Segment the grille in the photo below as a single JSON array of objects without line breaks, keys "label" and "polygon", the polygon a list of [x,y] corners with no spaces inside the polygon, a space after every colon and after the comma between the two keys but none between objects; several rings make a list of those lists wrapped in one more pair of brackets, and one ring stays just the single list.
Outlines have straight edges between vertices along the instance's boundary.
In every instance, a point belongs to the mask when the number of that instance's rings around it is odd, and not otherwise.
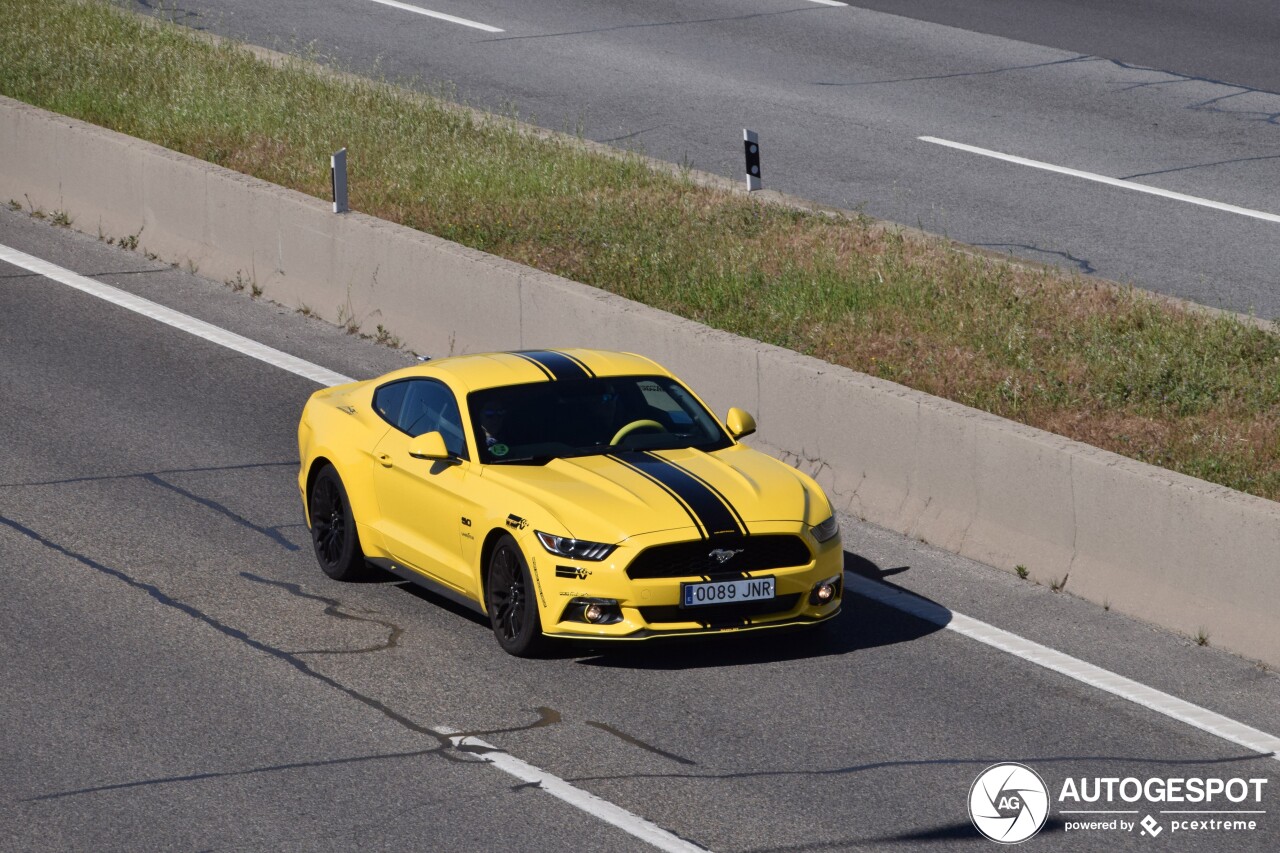
[{"label": "grille", "polygon": [[[761,535],[744,537],[728,537],[654,546],[640,553],[627,567],[627,576],[633,580],[655,578],[700,577],[725,574],[735,575],[805,565],[813,559],[808,547],[801,538],[791,535]],[[708,555],[716,549],[742,550],[723,563]]]},{"label": "grille", "polygon": [[640,612],[645,621],[651,624],[694,622],[707,626],[725,626],[743,624],[752,618],[786,612],[795,608],[800,598],[800,593],[792,593],[769,600],[713,605],[683,609],[677,606],[661,606],[639,607]]}]

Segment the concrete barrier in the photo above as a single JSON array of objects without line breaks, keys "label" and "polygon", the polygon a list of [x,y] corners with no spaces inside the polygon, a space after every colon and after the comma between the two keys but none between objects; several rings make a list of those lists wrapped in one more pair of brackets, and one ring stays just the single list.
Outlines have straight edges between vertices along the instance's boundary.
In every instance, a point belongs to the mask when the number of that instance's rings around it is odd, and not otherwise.
[{"label": "concrete barrier", "polygon": [[130,138],[0,97],[0,199],[25,199],[46,210],[67,210],[81,231],[119,236],[138,234],[141,247],[171,261],[190,262],[206,277],[252,279],[270,298],[340,323],[382,324],[416,350],[437,354],[529,347],[599,346],[645,352],[683,376],[719,413],[736,404],[757,413],[760,427],[757,444],[817,476],[839,509],[1006,570],[1021,564],[1044,583],[1067,579],[1067,591],[1185,634],[1207,633],[1218,646],[1280,667],[1280,505],[1185,477],[785,350],[725,333],[594,289],[358,213],[334,215],[327,203]]}]

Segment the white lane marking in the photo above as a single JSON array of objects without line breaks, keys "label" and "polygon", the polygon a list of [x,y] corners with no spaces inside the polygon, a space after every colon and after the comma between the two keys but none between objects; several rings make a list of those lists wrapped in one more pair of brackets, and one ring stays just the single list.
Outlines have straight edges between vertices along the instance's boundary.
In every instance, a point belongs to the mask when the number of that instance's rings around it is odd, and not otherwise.
[{"label": "white lane marking", "polygon": [[[575,787],[557,776],[520,760],[476,737],[449,737],[454,746],[473,746],[487,750],[474,754],[510,775],[527,783],[533,784],[555,797],[668,853],[706,853],[708,849],[683,839],[647,820],[591,793]],[[450,736],[456,734],[456,730],[442,728],[437,730],[443,735]]]},{"label": "white lane marking", "polygon": [[12,248],[0,244],[0,259],[132,311],[326,386],[337,385],[355,381],[351,378],[296,357],[98,281],[88,278]]},{"label": "white lane marking", "polygon": [[370,0],[372,2],[402,10],[473,28],[492,33],[500,33],[505,31],[502,29],[474,21],[430,10],[393,0]]},{"label": "white lane marking", "polygon": [[[329,387],[356,380],[108,285],[93,280],[7,246],[0,245],[0,259],[124,308]],[[534,784],[551,795],[668,853],[706,853],[707,849],[682,839],[651,822],[612,803],[574,786],[555,775],[522,761],[476,738],[452,738],[454,743],[478,746],[490,751],[477,754],[480,758],[521,781]],[[447,727],[433,727],[441,736],[452,736],[460,730]]]},{"label": "white lane marking", "polygon": [[1280,761],[1280,738],[1238,722],[1196,705],[1011,633],[871,579],[851,573],[846,573],[848,584],[857,594],[1013,655],[1154,711],[1165,716]]},{"label": "white lane marking", "polygon": [[1270,222],[1280,223],[1280,215],[1265,212],[1166,190],[1148,185],[1016,156],[974,146],[929,136],[919,136],[919,140],[1021,165],[1084,179],[1116,187],[1145,193]]},{"label": "white lane marking", "polygon": [[811,2],[823,5],[838,7],[844,7],[848,5],[846,2],[840,2],[840,0],[808,0]]}]

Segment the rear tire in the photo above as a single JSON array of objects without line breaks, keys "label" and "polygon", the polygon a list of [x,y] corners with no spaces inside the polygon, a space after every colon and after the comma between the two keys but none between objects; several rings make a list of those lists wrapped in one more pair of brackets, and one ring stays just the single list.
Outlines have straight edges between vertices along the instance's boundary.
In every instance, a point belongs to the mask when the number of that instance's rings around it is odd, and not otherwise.
[{"label": "rear tire", "polygon": [[333,466],[327,464],[314,479],[308,502],[312,543],[319,566],[330,578],[341,581],[355,581],[368,576],[368,568],[360,545],[355,521],[344,485]]},{"label": "rear tire", "polygon": [[533,657],[545,648],[545,640],[542,634],[539,612],[529,568],[517,543],[508,535],[504,535],[493,548],[488,563],[486,581],[486,605],[495,637],[505,652],[518,657]]}]

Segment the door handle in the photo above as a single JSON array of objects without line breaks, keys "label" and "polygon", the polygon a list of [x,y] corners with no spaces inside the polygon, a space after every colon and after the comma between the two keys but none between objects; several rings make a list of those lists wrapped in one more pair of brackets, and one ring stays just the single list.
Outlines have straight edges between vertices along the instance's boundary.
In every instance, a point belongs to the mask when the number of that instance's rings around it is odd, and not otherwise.
[{"label": "door handle", "polygon": [[383,467],[389,468],[393,467],[393,464],[391,456],[387,454],[378,454],[377,459]]}]

